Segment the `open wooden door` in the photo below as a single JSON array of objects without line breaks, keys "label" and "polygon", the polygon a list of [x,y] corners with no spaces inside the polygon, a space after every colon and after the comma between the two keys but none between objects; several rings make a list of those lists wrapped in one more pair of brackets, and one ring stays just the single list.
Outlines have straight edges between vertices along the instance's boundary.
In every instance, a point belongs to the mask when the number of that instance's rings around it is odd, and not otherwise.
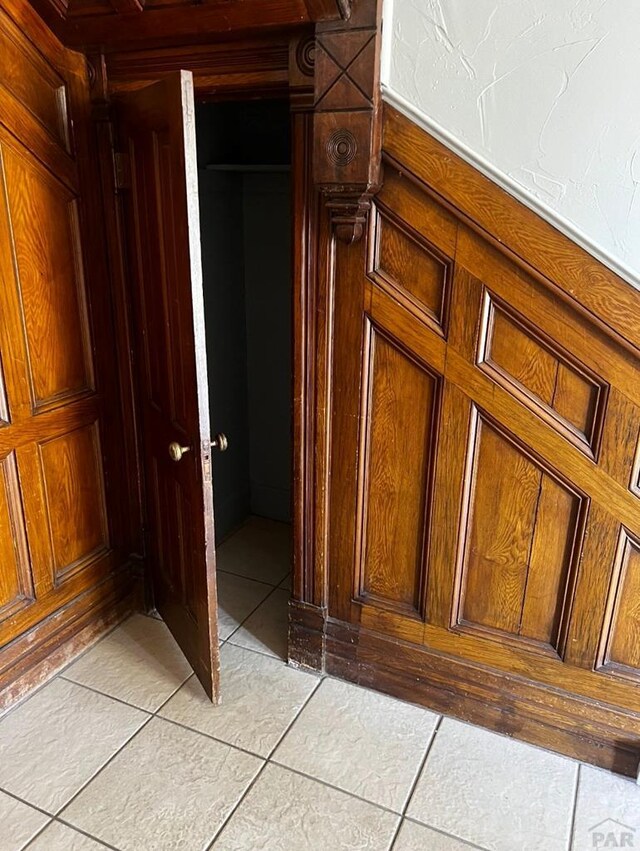
[{"label": "open wooden door", "polygon": [[[152,575],[155,604],[210,697],[217,702],[219,683],[219,661],[209,411],[202,284],[193,86],[191,72],[180,71],[169,75],[160,82],[123,96],[118,102],[119,130],[130,172],[129,222],[132,272],[137,315],[139,376],[144,455],[148,553]],[[226,444],[222,436],[214,445]]]}]

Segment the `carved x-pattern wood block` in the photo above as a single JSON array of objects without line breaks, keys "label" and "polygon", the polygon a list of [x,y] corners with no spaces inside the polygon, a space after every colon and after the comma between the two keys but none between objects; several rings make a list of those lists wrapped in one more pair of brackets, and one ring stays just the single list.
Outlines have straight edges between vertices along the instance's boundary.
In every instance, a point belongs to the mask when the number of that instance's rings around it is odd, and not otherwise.
[{"label": "carved x-pattern wood block", "polygon": [[371,109],[373,105],[376,49],[375,41],[376,29],[365,29],[355,31],[322,33],[317,40],[316,65],[316,111],[321,111]]},{"label": "carved x-pattern wood block", "polygon": [[381,142],[379,74],[381,0],[356,0],[349,21],[323,23],[316,27],[314,98],[314,181],[324,197],[338,238],[346,242],[357,241],[363,234],[371,198],[379,187]]}]

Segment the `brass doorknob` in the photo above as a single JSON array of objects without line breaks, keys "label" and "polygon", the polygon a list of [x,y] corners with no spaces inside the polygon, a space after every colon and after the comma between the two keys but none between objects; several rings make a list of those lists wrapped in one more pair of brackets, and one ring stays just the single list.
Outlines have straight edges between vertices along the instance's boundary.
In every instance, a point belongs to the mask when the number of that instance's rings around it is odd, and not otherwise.
[{"label": "brass doorknob", "polygon": [[170,458],[175,462],[180,461],[183,456],[186,452],[190,451],[190,447],[180,445],[177,441],[172,441],[169,445],[168,449]]},{"label": "brass doorknob", "polygon": [[213,439],[211,445],[215,448],[222,452],[226,451],[228,447],[228,439],[224,433],[218,433]]}]

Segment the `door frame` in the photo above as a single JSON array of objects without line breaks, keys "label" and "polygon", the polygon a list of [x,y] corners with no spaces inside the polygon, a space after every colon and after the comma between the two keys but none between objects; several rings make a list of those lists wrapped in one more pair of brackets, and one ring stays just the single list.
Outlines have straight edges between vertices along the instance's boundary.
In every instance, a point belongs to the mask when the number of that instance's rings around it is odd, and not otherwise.
[{"label": "door frame", "polygon": [[[356,0],[349,20],[319,22],[250,39],[88,56],[93,78],[92,105],[101,164],[103,217],[116,315],[119,379],[124,388],[122,414],[127,427],[126,463],[136,484],[121,495],[128,503],[130,516],[144,519],[144,479],[141,463],[139,394],[132,356],[136,338],[128,291],[127,238],[120,191],[127,186],[126,166],[114,153],[114,121],[110,101],[114,94],[141,88],[161,78],[167,72],[182,69],[193,72],[196,101],[289,98],[291,112],[293,404],[292,418],[293,590],[290,605],[289,659],[297,664],[322,669],[325,640],[317,640],[327,613],[327,561],[332,365],[332,314],[336,244],[355,244],[363,234],[371,199],[379,187],[382,116],[379,79],[381,20],[381,0]],[[147,606],[151,605],[150,586],[141,551],[140,575],[145,581]],[[350,66],[358,60],[357,86],[350,77]]]}]

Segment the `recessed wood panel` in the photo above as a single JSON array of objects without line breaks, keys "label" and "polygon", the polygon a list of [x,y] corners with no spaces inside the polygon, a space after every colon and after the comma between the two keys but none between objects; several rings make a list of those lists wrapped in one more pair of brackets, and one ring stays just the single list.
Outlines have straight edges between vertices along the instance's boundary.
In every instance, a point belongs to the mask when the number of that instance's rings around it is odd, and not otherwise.
[{"label": "recessed wood panel", "polygon": [[606,667],[618,673],[640,679],[640,542],[623,529],[620,536],[609,597],[603,635],[603,650],[601,662]]},{"label": "recessed wood panel", "polygon": [[378,209],[376,216],[375,251],[373,273],[409,299],[415,307],[422,311],[439,326],[444,328],[451,275],[451,260],[410,228]]},{"label": "recessed wood panel", "polygon": [[89,345],[89,332],[86,310],[76,203],[66,190],[38,166],[6,147],[2,149],[8,217],[10,221],[15,254],[14,263],[20,292],[23,326],[28,348],[28,365],[34,412],[48,410],[94,387]]},{"label": "recessed wood panel", "polygon": [[557,427],[577,445],[593,454],[596,452],[607,386],[570,359],[524,319],[486,293],[483,311],[483,325],[481,333],[478,361],[482,369],[503,386],[516,394],[518,398]]},{"label": "recessed wood panel", "polygon": [[[146,378],[150,392],[150,401],[158,411],[164,413],[177,425],[183,426],[188,420],[187,400],[191,378],[176,374],[183,369],[185,354],[193,348],[193,340],[182,338],[182,324],[171,322],[178,316],[190,325],[191,305],[177,294],[184,282],[177,236],[183,232],[184,223],[180,217],[184,200],[170,198],[159,210],[157,216],[141,225],[155,236],[151,243],[140,242],[139,272],[141,279],[145,318],[149,330],[144,338]],[[143,194],[158,174],[158,179],[170,195],[174,177],[174,165],[167,132],[157,132],[152,137],[152,159],[136,164],[139,155],[134,143],[130,148],[139,182],[135,192]],[[160,253],[155,249],[158,244],[164,245],[164,252]],[[175,371],[169,368],[170,363],[175,363]]]},{"label": "recessed wood panel", "polygon": [[182,604],[195,622],[198,601],[192,567],[194,560],[193,510],[187,495],[178,478],[174,479],[163,473],[162,466],[164,462],[154,458],[151,464],[151,490],[153,510],[155,514],[154,525],[157,529],[158,543],[154,566],[160,571],[164,584],[157,591],[163,597],[155,602],[174,605],[178,601]]},{"label": "recessed wood panel", "polygon": [[96,425],[92,424],[48,441],[39,446],[54,564],[54,579],[59,581],[85,567],[107,548],[107,530],[99,439]]},{"label": "recessed wood panel", "polygon": [[67,149],[69,145],[66,99],[66,91],[64,81],[32,46],[3,11],[0,11],[0,79],[4,87]]},{"label": "recessed wood panel", "polygon": [[434,436],[438,398],[438,379],[373,326],[368,325],[368,358],[365,365],[361,444],[362,462],[359,489],[359,559],[358,596],[362,599],[374,601],[383,606],[421,617],[423,592],[426,580],[426,547],[428,535],[428,517],[433,466]]},{"label": "recessed wood panel", "polygon": [[198,606],[197,589],[192,566],[196,557],[196,542],[194,538],[193,509],[189,499],[188,494],[178,481],[175,481],[175,495],[176,515],[178,520],[179,562],[179,574],[181,578],[180,598],[186,610],[191,617],[194,623],[197,623],[197,613]]},{"label": "recessed wood panel", "polygon": [[478,412],[474,412],[468,463],[466,503],[460,545],[459,581],[455,625],[473,630],[483,630],[512,641],[529,643],[542,649],[553,649],[559,653],[571,601],[577,545],[581,532],[581,497],[549,473],[528,453]]},{"label": "recessed wood panel", "polygon": [[34,591],[26,540],[25,525],[15,455],[12,453],[0,460],[0,623],[4,620],[26,606],[33,600]]}]

